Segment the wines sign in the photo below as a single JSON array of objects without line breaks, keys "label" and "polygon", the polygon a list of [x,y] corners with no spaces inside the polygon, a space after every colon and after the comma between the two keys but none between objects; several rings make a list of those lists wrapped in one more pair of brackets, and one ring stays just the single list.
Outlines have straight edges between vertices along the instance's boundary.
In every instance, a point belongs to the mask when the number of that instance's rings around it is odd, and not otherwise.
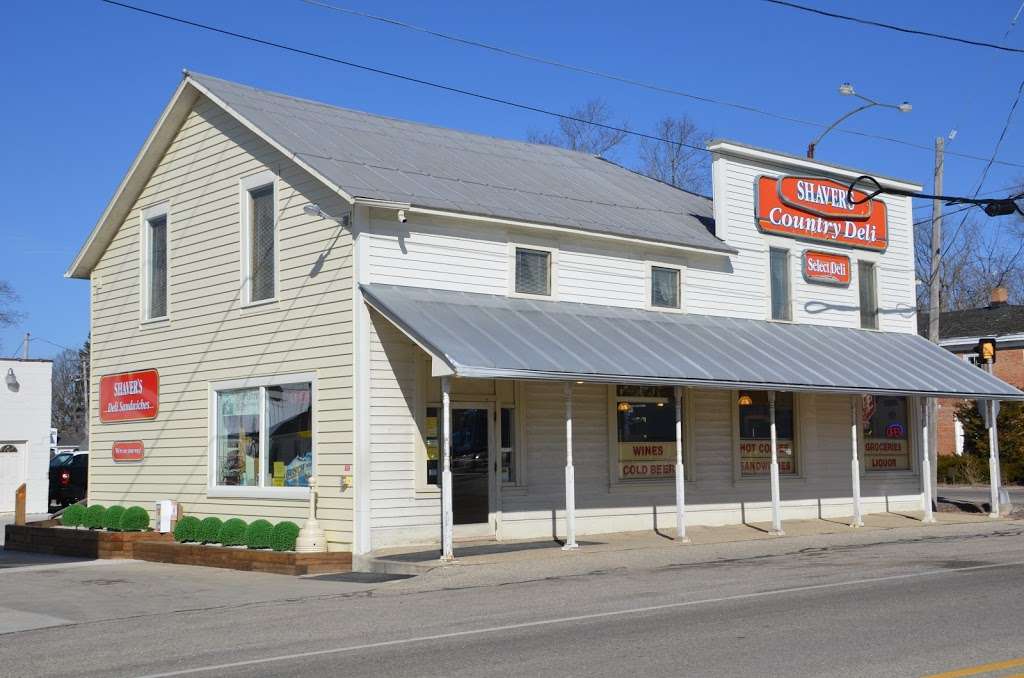
[{"label": "wines sign", "polygon": [[886,203],[876,199],[867,200],[867,195],[861,191],[852,190],[853,201],[849,201],[848,186],[829,179],[791,176],[775,177],[759,176],[756,181],[755,192],[757,225],[765,233],[876,251],[884,251],[888,244]]}]

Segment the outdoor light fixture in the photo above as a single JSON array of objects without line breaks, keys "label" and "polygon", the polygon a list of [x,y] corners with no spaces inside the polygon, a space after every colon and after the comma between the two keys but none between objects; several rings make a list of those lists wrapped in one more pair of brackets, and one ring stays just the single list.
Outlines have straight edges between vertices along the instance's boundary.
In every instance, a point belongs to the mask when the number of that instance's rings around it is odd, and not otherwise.
[{"label": "outdoor light fixture", "polygon": [[308,203],[303,206],[303,211],[305,214],[335,221],[342,225],[344,227],[348,227],[350,223],[350,215],[347,213],[339,217],[335,217],[327,213],[316,203]]},{"label": "outdoor light fixture", "polygon": [[854,95],[855,93],[854,89],[851,83],[845,82],[839,86],[838,90],[841,95],[848,96]]},{"label": "outdoor light fixture", "polygon": [[905,101],[897,105],[897,109],[901,112],[906,113],[912,111],[912,103]]},{"label": "outdoor light fixture", "polygon": [[629,412],[632,408],[631,403],[623,401],[618,403],[617,410],[620,412],[625,413]]},{"label": "outdoor light fixture", "polygon": [[753,401],[750,395],[746,393],[741,393],[738,399],[738,405],[743,406],[749,406],[753,404]]},{"label": "outdoor light fixture", "polygon": [[9,368],[5,380],[6,384],[9,389],[13,390],[17,389],[19,384],[16,376],[13,370],[13,368]]},{"label": "outdoor light fixture", "polygon": [[853,96],[859,98],[866,103],[850,111],[839,118],[829,126],[816,138],[808,145],[807,153],[807,157],[813,159],[816,146],[830,131],[851,116],[861,111],[877,106],[894,109],[904,113],[912,111],[912,106],[910,102],[904,101],[898,104],[889,104],[876,101],[857,93],[852,84],[848,82],[844,82],[839,86],[838,91],[842,96]]}]

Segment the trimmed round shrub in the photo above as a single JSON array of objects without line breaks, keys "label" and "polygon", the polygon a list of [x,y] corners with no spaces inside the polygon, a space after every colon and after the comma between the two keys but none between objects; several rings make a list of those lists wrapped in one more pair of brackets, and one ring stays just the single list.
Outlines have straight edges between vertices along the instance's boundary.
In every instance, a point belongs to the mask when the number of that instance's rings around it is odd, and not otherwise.
[{"label": "trimmed round shrub", "polygon": [[121,519],[120,528],[123,531],[145,531],[149,529],[150,525],[150,517],[147,511],[140,506],[131,506],[126,509],[123,514]]},{"label": "trimmed round shrub", "polygon": [[239,546],[245,544],[245,536],[248,526],[246,522],[239,518],[231,518],[224,522],[218,539],[221,544],[225,546]]},{"label": "trimmed round shrub", "polygon": [[253,549],[267,549],[271,547],[271,538],[273,530],[273,526],[269,521],[262,519],[258,519],[249,524],[245,537],[245,543],[248,548]]},{"label": "trimmed round shrub", "polygon": [[99,504],[93,504],[86,508],[83,516],[82,523],[83,526],[90,529],[99,529],[103,527],[103,521],[107,508]]},{"label": "trimmed round shrub", "polygon": [[64,526],[77,528],[83,524],[86,508],[80,504],[76,503],[68,507],[61,516],[61,521]]},{"label": "trimmed round shrub", "polygon": [[185,516],[177,521],[173,534],[175,541],[182,543],[199,541],[200,529],[201,523],[199,519],[193,516]]},{"label": "trimmed round shrub", "polygon": [[295,523],[288,521],[284,521],[274,525],[271,535],[271,548],[275,551],[291,551],[295,550],[296,540],[299,533],[299,528]]},{"label": "trimmed round shrub", "polygon": [[214,543],[218,543],[219,536],[223,523],[219,518],[213,517],[207,517],[200,522],[199,533],[199,541],[205,544]]},{"label": "trimmed round shrub", "polygon": [[122,517],[125,512],[125,508],[119,505],[115,505],[108,508],[104,515],[103,522],[103,527],[108,530],[115,531],[120,531],[121,527],[121,521]]}]

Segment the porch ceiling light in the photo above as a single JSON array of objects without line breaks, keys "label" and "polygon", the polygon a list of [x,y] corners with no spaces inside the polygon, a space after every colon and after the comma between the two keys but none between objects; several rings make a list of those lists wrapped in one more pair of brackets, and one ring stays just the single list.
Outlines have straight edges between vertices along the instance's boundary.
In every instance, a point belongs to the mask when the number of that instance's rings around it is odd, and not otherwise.
[{"label": "porch ceiling light", "polygon": [[738,399],[738,404],[741,406],[749,406],[753,404],[752,398],[749,394],[745,393],[741,393]]},{"label": "porch ceiling light", "polygon": [[624,413],[631,411],[632,407],[629,402],[622,401],[618,403],[617,410]]}]

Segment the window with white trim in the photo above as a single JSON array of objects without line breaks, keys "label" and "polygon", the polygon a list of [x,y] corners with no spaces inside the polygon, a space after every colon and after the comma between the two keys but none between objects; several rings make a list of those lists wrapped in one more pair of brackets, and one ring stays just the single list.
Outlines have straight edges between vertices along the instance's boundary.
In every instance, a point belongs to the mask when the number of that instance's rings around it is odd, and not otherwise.
[{"label": "window with white trim", "polygon": [[[771,450],[770,419],[770,407],[768,391],[740,391],[737,398],[738,420],[737,443],[740,475],[745,477],[766,475],[770,473]],[[775,413],[777,456],[780,475],[797,475],[797,458],[795,448],[795,423],[794,394],[790,392],[775,392]]]},{"label": "window with white trim", "polygon": [[618,480],[655,480],[672,479],[675,474],[676,442],[675,417],[675,395],[673,387],[630,385],[617,385],[615,393],[615,414],[617,433],[617,447],[616,464],[618,468]]},{"label": "window with white trim", "polygon": [[791,291],[789,257],[789,251],[784,249],[774,247],[769,249],[770,271],[771,319],[787,321],[792,320],[791,303]]},{"label": "window with white trim", "polygon": [[650,303],[653,308],[681,309],[681,273],[679,269],[659,266],[651,266],[651,290]]},{"label": "window with white trim", "polygon": [[879,313],[877,295],[877,277],[875,263],[866,261],[858,261],[858,276],[860,319],[860,327],[866,329],[879,329]]},{"label": "window with white trim", "polygon": [[515,247],[515,281],[514,288],[516,293],[521,294],[551,296],[551,251],[519,247]]},{"label": "window with white trim", "polygon": [[168,209],[165,205],[143,211],[141,229],[142,269],[141,281],[142,291],[142,320],[153,320],[165,318],[168,314]]},{"label": "window with white trim", "polygon": [[244,299],[247,304],[270,300],[276,297],[277,274],[276,270],[277,222],[276,211],[275,178],[270,171],[242,180],[243,259]]},{"label": "window with white trim", "polygon": [[886,395],[867,395],[862,398],[861,420],[862,426],[861,444],[865,470],[869,472],[886,471],[904,471],[911,470],[911,448],[909,410],[907,397]]}]

